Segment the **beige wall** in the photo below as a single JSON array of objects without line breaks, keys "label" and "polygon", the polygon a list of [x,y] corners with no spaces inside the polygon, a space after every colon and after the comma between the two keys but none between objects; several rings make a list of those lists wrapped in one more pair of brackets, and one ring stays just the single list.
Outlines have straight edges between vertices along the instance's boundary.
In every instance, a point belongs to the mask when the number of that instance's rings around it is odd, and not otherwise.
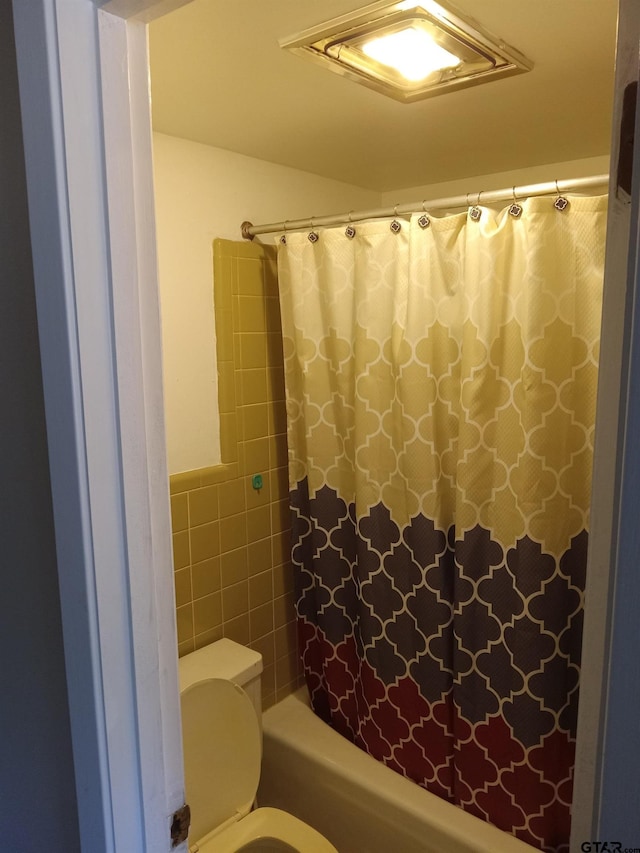
[{"label": "beige wall", "polygon": [[160,134],[154,134],[154,166],[164,361],[164,384],[169,471],[173,473],[214,465],[220,461],[212,274],[212,242],[214,238],[240,240],[240,223],[248,219],[256,224],[380,205],[379,194],[353,186],[204,145]]},{"label": "beige wall", "polygon": [[478,191],[487,191],[550,181],[576,178],[608,173],[609,169],[609,155],[550,164],[545,164],[509,171],[480,176],[473,175],[464,179],[428,185],[422,185],[382,194],[382,206],[397,204],[469,194],[471,202],[475,201]]}]

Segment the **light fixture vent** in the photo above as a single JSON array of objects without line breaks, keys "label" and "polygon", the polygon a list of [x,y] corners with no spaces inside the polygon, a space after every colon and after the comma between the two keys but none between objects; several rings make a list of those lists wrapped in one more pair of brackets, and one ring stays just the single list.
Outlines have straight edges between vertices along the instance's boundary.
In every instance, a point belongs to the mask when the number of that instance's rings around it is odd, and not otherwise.
[{"label": "light fixture vent", "polygon": [[533,64],[517,51],[485,31],[475,22],[465,19],[450,5],[445,6],[435,0],[391,2],[384,0],[281,41],[281,47],[316,60],[338,73],[403,102],[410,102],[530,70]]}]

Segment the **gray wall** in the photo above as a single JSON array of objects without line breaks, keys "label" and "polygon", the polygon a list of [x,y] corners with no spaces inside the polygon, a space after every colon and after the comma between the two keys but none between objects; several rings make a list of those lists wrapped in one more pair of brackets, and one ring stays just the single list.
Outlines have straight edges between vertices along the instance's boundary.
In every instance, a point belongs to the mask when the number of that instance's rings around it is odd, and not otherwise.
[{"label": "gray wall", "polygon": [[80,850],[62,639],[60,609],[37,328],[19,103],[11,0],[0,0],[0,585],[2,608],[0,619],[0,733],[2,740],[0,771],[0,850],[15,853],[73,853]]}]

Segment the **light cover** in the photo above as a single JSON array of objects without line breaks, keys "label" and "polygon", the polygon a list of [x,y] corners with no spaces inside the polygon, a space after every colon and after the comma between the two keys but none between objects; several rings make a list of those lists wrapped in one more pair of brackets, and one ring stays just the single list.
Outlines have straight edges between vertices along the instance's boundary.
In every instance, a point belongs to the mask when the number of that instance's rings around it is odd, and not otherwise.
[{"label": "light cover", "polygon": [[392,2],[381,0],[354,12],[319,25],[280,42],[282,47],[320,62],[333,71],[403,102],[409,102],[498,78],[529,71],[533,65],[524,56],[484,30],[476,23],[465,20],[452,6],[430,0]]},{"label": "light cover", "polygon": [[399,31],[380,36],[363,45],[363,52],[368,56],[399,71],[408,81],[423,81],[432,72],[457,66],[460,62],[460,58],[441,47],[421,29],[409,27]]}]

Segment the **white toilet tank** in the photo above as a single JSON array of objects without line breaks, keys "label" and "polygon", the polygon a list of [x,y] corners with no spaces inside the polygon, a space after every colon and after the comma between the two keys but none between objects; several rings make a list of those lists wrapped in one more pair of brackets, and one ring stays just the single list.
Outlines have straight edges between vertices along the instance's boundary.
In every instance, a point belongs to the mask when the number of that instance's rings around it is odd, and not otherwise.
[{"label": "white toilet tank", "polygon": [[246,692],[252,702],[260,725],[262,708],[261,697],[261,674],[263,669],[262,656],[257,652],[241,645],[227,638],[223,638],[179,659],[179,680],[180,692],[197,682],[210,678],[220,678],[234,682]]}]

